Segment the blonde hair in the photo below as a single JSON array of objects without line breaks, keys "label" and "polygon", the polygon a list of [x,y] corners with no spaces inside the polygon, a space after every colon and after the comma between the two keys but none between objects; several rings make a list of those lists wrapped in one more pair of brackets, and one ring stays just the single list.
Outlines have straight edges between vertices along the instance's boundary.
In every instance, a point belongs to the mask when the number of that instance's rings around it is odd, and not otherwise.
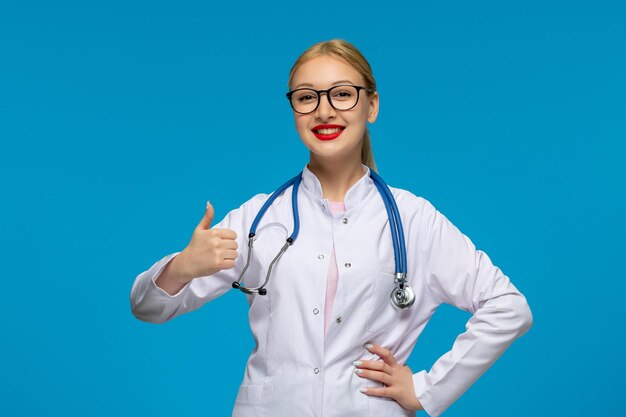
[{"label": "blonde hair", "polygon": [[[323,55],[334,55],[343,59],[357,71],[363,78],[365,82],[364,87],[371,91],[376,91],[376,84],[370,64],[358,49],[350,43],[341,39],[333,39],[328,41],[323,41],[315,44],[302,53],[295,62],[291,69],[288,81],[288,87],[291,88],[291,84],[295,73],[300,66],[311,59]],[[368,128],[366,127],[363,138],[363,142],[361,152],[361,162],[366,165],[375,172],[377,171],[371,144],[371,140]],[[369,95],[371,93],[365,92]]]}]

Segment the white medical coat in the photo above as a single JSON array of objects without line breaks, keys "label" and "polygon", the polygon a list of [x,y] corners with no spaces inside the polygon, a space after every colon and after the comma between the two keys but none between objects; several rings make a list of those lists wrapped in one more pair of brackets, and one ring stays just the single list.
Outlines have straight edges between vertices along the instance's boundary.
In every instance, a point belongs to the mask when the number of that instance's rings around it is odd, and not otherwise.
[{"label": "white medical coat", "polygon": [[[423,329],[438,306],[447,303],[474,314],[449,351],[439,358],[428,372],[423,370],[413,375],[415,394],[429,416],[439,416],[473,384],[515,340],[530,328],[533,319],[527,301],[500,269],[428,201],[405,190],[390,187],[399,209],[407,247],[408,280],[416,295],[415,305],[405,310],[397,310],[390,304],[390,294],[394,286],[394,254],[385,206],[369,174],[369,168],[363,164],[365,174],[345,194],[345,213],[332,215],[316,176],[305,166],[298,196],[300,227],[298,238],[274,267],[265,296],[246,296],[249,303],[249,320],[256,346],[249,358],[233,411],[233,417],[287,417],[414,416],[415,412],[404,409],[393,399],[367,396],[359,388],[383,384],[355,375],[352,362],[360,358],[382,360],[362,347],[367,342],[377,343],[391,350],[399,364],[405,364]],[[131,308],[138,319],[159,324],[198,308],[228,291],[244,266],[247,253],[247,236],[253,219],[269,195],[260,193],[227,214],[214,228],[227,228],[236,231],[240,254],[234,268],[195,279],[172,297],[153,283],[164,267],[178,252],[166,256],[136,278],[131,291]],[[258,286],[263,282],[269,264],[293,229],[291,187],[272,204],[259,225],[251,265],[243,282],[248,286]],[[326,283],[333,244],[338,267],[338,284],[328,331],[324,338],[324,310]]]}]

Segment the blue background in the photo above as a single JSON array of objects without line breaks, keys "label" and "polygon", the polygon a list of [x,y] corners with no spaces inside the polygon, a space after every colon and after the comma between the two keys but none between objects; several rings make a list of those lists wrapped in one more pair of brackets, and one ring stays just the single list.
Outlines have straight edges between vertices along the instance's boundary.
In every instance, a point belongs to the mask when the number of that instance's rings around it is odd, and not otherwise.
[{"label": "blue background", "polygon": [[[299,140],[285,96],[289,68],[300,53],[316,41],[343,37],[359,47],[373,66],[381,98],[381,113],[371,129],[379,171],[389,184],[425,197],[490,256],[528,298],[535,320],[533,328],[519,340],[449,410],[446,416],[575,416],[616,414],[626,366],[624,358],[623,262],[626,238],[624,168],[626,129],[626,6],[620,1],[412,2],[290,2],[283,4],[227,2],[3,2],[0,8],[0,211],[1,275],[0,414],[8,416],[229,415],[252,347],[244,296],[232,291],[199,310],[160,326],[137,321],[130,312],[129,291],[136,276],[162,257],[185,247],[210,198],[216,210],[215,222],[255,194],[271,192],[306,164],[309,153]],[[428,368],[450,347],[470,315],[443,305],[429,324],[407,364],[415,371]]]}]

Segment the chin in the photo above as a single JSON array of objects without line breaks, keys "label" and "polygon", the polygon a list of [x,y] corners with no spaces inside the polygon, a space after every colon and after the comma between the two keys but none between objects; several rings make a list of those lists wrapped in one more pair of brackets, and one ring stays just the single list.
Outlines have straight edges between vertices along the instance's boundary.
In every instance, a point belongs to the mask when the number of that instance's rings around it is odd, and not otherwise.
[{"label": "chin", "polygon": [[342,159],[344,158],[353,152],[357,152],[357,148],[360,155],[361,141],[354,143],[350,143],[352,142],[349,137],[339,137],[336,139],[328,141],[320,140],[313,136],[306,135],[304,140],[301,138],[303,143],[310,152],[321,158],[338,158]]},{"label": "chin", "polygon": [[350,158],[353,153],[358,153],[360,158],[360,148],[357,150],[353,150],[343,147],[339,148],[325,149],[320,149],[316,146],[308,148],[312,157],[313,155],[318,159],[342,161]]}]

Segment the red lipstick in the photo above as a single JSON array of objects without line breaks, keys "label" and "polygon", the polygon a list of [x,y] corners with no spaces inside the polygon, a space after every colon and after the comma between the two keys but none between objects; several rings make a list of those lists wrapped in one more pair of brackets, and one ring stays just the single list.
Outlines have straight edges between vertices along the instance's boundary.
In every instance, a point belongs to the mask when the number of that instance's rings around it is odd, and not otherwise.
[{"label": "red lipstick", "polygon": [[[324,124],[316,126],[312,129],[313,134],[320,140],[332,140],[338,137],[342,133],[346,126],[337,125],[333,124]],[[332,130],[332,134],[327,131],[321,134],[320,130]]]}]

